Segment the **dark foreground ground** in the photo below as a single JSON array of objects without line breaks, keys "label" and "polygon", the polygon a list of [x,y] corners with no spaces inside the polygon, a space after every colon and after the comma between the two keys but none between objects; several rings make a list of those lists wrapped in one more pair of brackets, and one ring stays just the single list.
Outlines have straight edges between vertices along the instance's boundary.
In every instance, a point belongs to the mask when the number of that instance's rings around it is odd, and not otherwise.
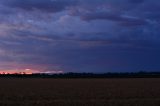
[{"label": "dark foreground ground", "polygon": [[17,78],[0,78],[0,106],[160,106],[160,79],[158,78],[138,78],[132,79],[134,78],[124,79],[41,79],[31,78],[33,79]]}]

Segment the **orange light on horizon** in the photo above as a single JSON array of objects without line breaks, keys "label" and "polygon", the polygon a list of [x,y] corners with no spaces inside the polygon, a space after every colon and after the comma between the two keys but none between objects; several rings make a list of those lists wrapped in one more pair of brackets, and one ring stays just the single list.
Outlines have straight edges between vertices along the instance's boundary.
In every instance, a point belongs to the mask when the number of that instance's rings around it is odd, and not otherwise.
[{"label": "orange light on horizon", "polygon": [[62,71],[39,71],[31,69],[28,68],[28,69],[12,70],[0,70],[0,74],[25,74],[29,75],[38,73],[51,74],[56,74],[65,73]]},{"label": "orange light on horizon", "polygon": [[32,74],[38,72],[30,69],[25,69],[23,70],[0,70],[0,74],[29,74],[27,75]]}]

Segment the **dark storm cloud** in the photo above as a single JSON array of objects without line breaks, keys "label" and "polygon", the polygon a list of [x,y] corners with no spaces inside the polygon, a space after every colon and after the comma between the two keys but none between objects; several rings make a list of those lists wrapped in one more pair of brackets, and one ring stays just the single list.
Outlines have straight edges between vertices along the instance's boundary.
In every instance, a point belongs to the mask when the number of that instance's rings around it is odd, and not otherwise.
[{"label": "dark storm cloud", "polygon": [[146,0],[128,0],[132,3],[142,3]]},{"label": "dark storm cloud", "polygon": [[132,26],[140,25],[144,25],[148,23],[147,20],[143,19],[141,19],[134,17],[121,16],[116,14],[112,14],[108,13],[110,14],[106,13],[94,13],[92,14],[87,14],[81,17],[82,19],[87,21],[94,20],[109,20],[117,22],[122,25],[130,26],[134,25]]},{"label": "dark storm cloud", "polygon": [[83,72],[96,72],[119,71],[130,71],[149,70],[158,71],[160,68],[159,66],[160,42],[159,30],[160,26],[160,16],[159,12],[160,2],[156,0],[88,0],[1,0],[0,3],[0,69],[21,69],[30,68],[37,69],[41,71],[52,71],[57,70]]},{"label": "dark storm cloud", "polygon": [[76,4],[76,2],[72,0],[22,0],[24,1],[20,0],[6,0],[2,2],[7,6],[8,6],[12,8],[18,8],[27,10],[31,11],[29,10],[34,10],[34,9],[50,12],[58,12],[63,10],[66,9],[67,6],[74,5]]}]

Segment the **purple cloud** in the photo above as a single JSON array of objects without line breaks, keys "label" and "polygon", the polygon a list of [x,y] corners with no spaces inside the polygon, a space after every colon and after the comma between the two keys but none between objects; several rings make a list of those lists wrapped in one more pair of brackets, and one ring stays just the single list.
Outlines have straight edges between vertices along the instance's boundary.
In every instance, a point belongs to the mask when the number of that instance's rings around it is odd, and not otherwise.
[{"label": "purple cloud", "polygon": [[29,69],[31,68],[47,72],[62,70],[66,72],[70,71],[79,72],[97,72],[120,71],[130,71],[149,70],[158,71],[159,69],[160,39],[159,32],[160,22],[159,18],[160,2],[156,0],[106,0],[39,0],[0,0],[0,66],[0,70],[22,69]]}]

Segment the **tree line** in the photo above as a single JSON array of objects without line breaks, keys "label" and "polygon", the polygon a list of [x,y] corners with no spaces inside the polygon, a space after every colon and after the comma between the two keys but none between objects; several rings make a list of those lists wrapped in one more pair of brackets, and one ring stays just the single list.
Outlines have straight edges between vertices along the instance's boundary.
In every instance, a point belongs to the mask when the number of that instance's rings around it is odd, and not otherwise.
[{"label": "tree line", "polygon": [[147,72],[142,71],[138,72],[122,72],[124,73],[120,72],[114,73],[110,72],[106,73],[75,73],[71,72],[67,73],[55,74],[48,74],[42,73],[28,74],[22,73],[24,74],[17,74],[19,73],[11,74],[0,74],[0,77],[5,77],[12,78],[10,77],[23,78],[160,78],[160,72]]}]

